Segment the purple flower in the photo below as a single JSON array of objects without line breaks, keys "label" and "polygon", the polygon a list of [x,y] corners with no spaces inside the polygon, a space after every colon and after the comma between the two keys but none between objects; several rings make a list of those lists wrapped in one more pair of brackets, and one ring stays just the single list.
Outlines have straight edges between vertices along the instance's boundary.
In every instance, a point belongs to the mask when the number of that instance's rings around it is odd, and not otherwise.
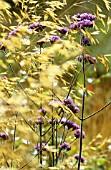
[{"label": "purple flower", "polygon": [[36,24],[33,23],[29,25],[30,30],[31,29],[35,29],[37,31],[41,31],[47,26],[44,26],[44,25],[40,23],[36,23]]},{"label": "purple flower", "polygon": [[[79,160],[79,154],[75,154],[74,156],[76,160]],[[85,159],[82,155],[81,157],[81,163],[84,163],[85,161]]]},{"label": "purple flower", "polygon": [[59,36],[51,36],[47,39],[50,40],[51,44],[55,43],[57,41],[61,42],[62,41]]},{"label": "purple flower", "polygon": [[64,149],[68,150],[67,151],[71,150],[71,145],[69,143],[65,142],[60,145],[61,150]]},{"label": "purple flower", "polygon": [[35,24],[33,23],[29,25],[30,30],[31,29],[34,29],[35,28]]},{"label": "purple flower", "polygon": [[77,23],[76,24],[72,24],[70,25],[70,29],[75,30],[78,28]]},{"label": "purple flower", "polygon": [[74,104],[70,104],[72,105],[67,105],[68,108],[74,113],[78,113],[80,111],[78,107]]},{"label": "purple flower", "polygon": [[41,117],[38,116],[36,122],[38,124],[44,124],[43,119],[42,121]]},{"label": "purple flower", "polygon": [[[74,133],[74,135],[76,138],[80,138],[81,131],[79,130],[81,129],[77,129]],[[82,138],[85,138],[85,133],[86,132],[82,131]]]},{"label": "purple flower", "polygon": [[42,108],[38,110],[38,112],[44,114],[45,116],[46,112],[46,109],[44,108]]},{"label": "purple flower", "polygon": [[[88,62],[91,64],[96,64],[97,63],[97,59],[96,58],[89,55],[90,54],[85,54],[84,59],[86,64]],[[77,60],[80,62],[83,60],[83,56],[77,56],[76,59]]]},{"label": "purple flower", "polygon": [[8,38],[13,37],[11,36],[16,36],[18,31],[18,29],[16,29],[12,31],[8,34]]},{"label": "purple flower", "polygon": [[78,107],[74,104],[73,105],[72,99],[68,98],[69,99],[64,99],[63,104],[69,108],[73,113],[78,113],[80,111]]},{"label": "purple flower", "polygon": [[82,36],[81,45],[84,46],[91,46],[91,42],[89,38],[84,38],[86,37]]},{"label": "purple flower", "polygon": [[58,29],[58,33],[59,32],[64,35],[67,33],[69,33],[69,29],[65,27],[62,27]]},{"label": "purple flower", "polygon": [[1,140],[5,140],[9,139],[9,137],[6,133],[2,132],[0,132],[0,138]]},{"label": "purple flower", "polygon": [[80,128],[79,125],[78,125],[73,122],[69,120],[61,120],[61,124],[63,124],[63,125],[68,127],[68,130],[72,128],[72,130],[75,130]]},{"label": "purple flower", "polygon": [[[40,143],[39,143],[34,147],[39,153],[40,149]],[[42,143],[42,151],[46,151],[46,147],[45,149],[46,143]]]},{"label": "purple flower", "polygon": [[63,104],[65,105],[70,104],[74,103],[73,102],[71,98],[68,98],[64,99]]},{"label": "purple flower", "polygon": [[97,63],[97,59],[96,58],[89,55],[90,54],[85,54],[85,57],[86,61],[87,61],[91,64],[93,64]]}]

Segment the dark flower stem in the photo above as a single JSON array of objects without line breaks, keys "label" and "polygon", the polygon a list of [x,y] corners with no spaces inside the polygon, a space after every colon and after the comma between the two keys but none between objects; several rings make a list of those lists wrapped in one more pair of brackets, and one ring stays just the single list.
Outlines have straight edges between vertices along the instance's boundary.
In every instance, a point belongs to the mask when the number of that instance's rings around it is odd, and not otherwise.
[{"label": "dark flower stem", "polygon": [[[13,141],[12,148],[13,152],[15,149],[15,143],[16,133],[17,123],[16,125],[17,121],[18,112],[15,112],[15,116],[14,129]],[[11,161],[11,167],[13,167],[13,161]]]},{"label": "dark flower stem", "polygon": [[[52,146],[54,146],[54,134],[55,128],[54,130],[55,126],[54,119],[52,115]],[[54,165],[54,152],[52,152],[52,168]],[[53,107],[52,110],[53,111]],[[52,113],[53,113],[54,112],[52,112]]]},{"label": "dark flower stem", "polygon": [[40,122],[39,126],[40,134],[40,150],[39,154],[40,158],[40,164],[42,164],[42,124]]},{"label": "dark flower stem", "polygon": [[10,166],[7,160],[6,156],[3,151],[2,149],[3,148],[2,143],[2,141],[0,144],[2,145],[0,146],[1,148],[0,148],[4,159],[8,168],[10,167]]},{"label": "dark flower stem", "polygon": [[[56,137],[56,150],[58,147],[58,139],[57,141],[58,135],[57,131],[58,123],[56,120],[55,126],[55,130],[56,134],[55,133]],[[58,161],[58,156],[56,151],[56,165]]]},{"label": "dark flower stem", "polygon": [[84,113],[85,99],[85,95],[86,81],[85,68],[85,64],[84,55],[83,53],[83,79],[84,89],[83,93],[82,106],[82,111],[81,120],[80,133],[80,144],[79,155],[78,166],[78,170],[80,170],[81,157],[82,153],[82,135],[83,125],[84,117]]}]

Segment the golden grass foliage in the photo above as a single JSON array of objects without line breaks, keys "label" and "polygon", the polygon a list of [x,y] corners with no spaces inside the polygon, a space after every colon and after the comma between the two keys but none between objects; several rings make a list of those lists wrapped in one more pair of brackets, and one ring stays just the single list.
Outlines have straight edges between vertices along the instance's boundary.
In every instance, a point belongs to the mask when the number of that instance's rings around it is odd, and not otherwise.
[{"label": "golden grass foliage", "polygon": [[[46,145],[47,151],[43,153],[43,158],[44,164],[41,168],[46,169],[57,169],[74,169],[75,162],[73,158],[74,152],[78,151],[78,142],[72,145],[72,151],[68,153],[61,153],[60,156],[64,158],[57,166],[51,167],[51,154],[54,153],[54,158],[58,152],[58,148],[60,148],[60,141],[57,148],[51,144],[50,139],[52,132],[47,130],[52,127],[47,120],[52,118],[59,119],[62,117],[59,113],[61,108],[67,117],[71,116],[72,121],[79,122],[78,118],[66,107],[65,107],[60,103],[66,97],[70,87],[72,79],[75,76],[81,71],[81,65],[75,58],[85,52],[89,52],[87,48],[83,48],[76,40],[78,31],[70,31],[70,34],[62,36],[58,33],[57,29],[68,24],[69,26],[70,19],[66,22],[66,18],[70,18],[67,14],[63,18],[59,18],[58,11],[63,11],[67,3],[67,0],[59,1],[52,1],[20,0],[13,0],[13,6],[3,0],[0,0],[0,44],[1,42],[0,51],[0,132],[3,132],[9,135],[9,140],[3,140],[0,137],[0,165],[1,169],[31,169],[29,170],[41,169],[39,158],[34,148],[35,145],[40,142],[40,130],[36,120],[39,115],[45,123],[44,124],[43,133],[47,132],[41,139],[49,144]],[[79,82],[74,84],[71,90],[70,94],[77,105],[81,106],[82,102],[82,98],[79,92],[84,91],[82,79],[78,79]],[[95,44],[99,43],[96,37],[101,31],[107,34],[103,28],[99,29],[96,22],[94,25],[95,30],[87,31],[81,30],[85,35],[91,39],[91,43]],[[88,149],[89,148],[95,151],[97,146],[102,148],[102,143],[108,144],[109,139],[105,141],[101,139],[99,146],[95,141],[96,145],[89,144],[88,148],[84,143],[83,148],[85,151],[86,160],[92,153]],[[103,26],[106,25],[104,11],[97,5],[95,5],[96,9],[95,13],[97,20],[103,24]],[[30,29],[29,25],[34,23],[43,24],[44,28],[43,30]],[[108,62],[106,56],[99,56],[98,58],[105,66],[108,72]],[[61,40],[51,44],[49,38],[56,35],[61,36]],[[71,130],[70,133],[66,138],[69,143],[72,142],[72,137],[73,133]],[[63,133],[64,127],[59,125],[58,130],[60,134],[60,139],[61,141],[61,134]],[[110,10],[110,5],[109,1],[104,0],[107,10]],[[39,111],[41,107],[46,108],[47,112],[45,115]],[[89,167],[94,162],[89,160],[85,167]],[[111,20],[108,16],[107,21],[108,28],[110,27]],[[50,104],[53,99],[59,100],[59,102]],[[93,93],[89,89],[88,94],[92,95]],[[101,150],[101,155],[104,156],[104,154]],[[43,46],[39,43],[44,42]],[[97,153],[97,159],[99,156],[98,151]]]}]

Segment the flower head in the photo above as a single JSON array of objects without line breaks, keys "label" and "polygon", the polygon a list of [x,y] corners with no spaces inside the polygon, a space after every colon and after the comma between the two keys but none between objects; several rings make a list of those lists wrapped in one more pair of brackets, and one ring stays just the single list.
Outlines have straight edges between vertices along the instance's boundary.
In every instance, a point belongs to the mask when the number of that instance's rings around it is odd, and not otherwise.
[{"label": "flower head", "polygon": [[91,46],[91,43],[90,39],[83,36],[82,35],[81,44],[83,46]]},{"label": "flower head", "polygon": [[[77,129],[74,133],[74,135],[76,138],[80,138],[81,131],[79,130],[81,129]],[[82,131],[82,138],[85,138],[85,133],[86,132]]]},{"label": "flower head", "polygon": [[[79,154],[75,154],[74,156],[76,160],[79,160]],[[82,155],[81,157],[81,163],[84,163],[85,161],[85,159]]]},{"label": "flower head", "polygon": [[29,25],[30,30],[31,29],[35,29],[37,31],[41,31],[47,26],[44,26],[44,25],[40,23],[35,23],[37,24],[33,23]]},{"label": "flower head", "polygon": [[9,38],[13,36],[16,36],[18,31],[18,29],[16,29],[14,30],[10,32],[9,31],[8,38]]},{"label": "flower head", "polygon": [[[96,58],[91,56],[92,55],[86,54],[84,56],[85,63],[89,62],[91,64],[96,64],[97,63],[97,59]],[[79,56],[77,56],[76,59],[77,60],[80,62],[82,62],[83,58],[83,56],[81,55]]]},{"label": "flower head", "polygon": [[78,113],[80,111],[78,107],[74,104],[73,103],[72,99],[68,98],[66,99],[64,99],[63,104],[69,108],[73,113]]},{"label": "flower head", "polygon": [[64,99],[63,104],[65,105],[70,104],[74,103],[73,102],[71,98],[68,98]]},{"label": "flower head", "polygon": [[69,29],[66,27],[62,27],[58,29],[58,33],[59,32],[64,35],[67,33],[69,33]]},{"label": "flower head", "polygon": [[58,41],[61,42],[62,41],[60,37],[58,36],[50,36],[48,39],[51,43],[52,44]]},{"label": "flower head", "polygon": [[[40,143],[38,143],[34,148],[38,151],[40,151]],[[42,151],[46,151],[46,147],[45,149],[46,143],[42,143]]]},{"label": "flower head", "polygon": [[44,116],[46,113],[46,109],[44,108],[42,108],[38,110],[38,112],[43,114]]},{"label": "flower head", "polygon": [[44,124],[43,119],[42,121],[41,117],[38,116],[36,122],[38,124]]},{"label": "flower head", "polygon": [[79,125],[78,125],[73,122],[69,120],[63,120],[62,118],[61,123],[62,125],[63,123],[63,125],[68,127],[68,131],[70,129],[75,130],[80,128]]},{"label": "flower head", "polygon": [[6,133],[2,132],[0,132],[0,138],[1,140],[5,140],[9,139],[9,137]]},{"label": "flower head", "polygon": [[60,145],[61,151],[62,149],[71,150],[71,145],[69,143],[65,142]]}]

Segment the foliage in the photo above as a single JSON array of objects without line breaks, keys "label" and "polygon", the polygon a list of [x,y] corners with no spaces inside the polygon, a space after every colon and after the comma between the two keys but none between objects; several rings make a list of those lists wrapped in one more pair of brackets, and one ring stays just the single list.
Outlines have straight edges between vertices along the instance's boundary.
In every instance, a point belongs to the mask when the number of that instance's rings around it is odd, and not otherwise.
[{"label": "foliage", "polygon": [[[96,63],[104,64],[107,72],[109,68],[107,56],[111,54],[102,55],[93,57],[88,46],[100,43],[99,42],[96,36],[103,33],[107,34],[110,24],[111,19],[104,14],[104,10],[96,3],[93,4],[96,9],[94,15],[90,14],[90,18],[96,16],[91,21],[90,25],[86,24],[86,19],[82,18],[81,21],[85,22],[81,27],[80,18],[77,15],[71,16],[64,9],[67,5],[67,1],[58,1],[14,0],[10,2],[14,5],[12,6],[5,1],[0,0],[0,32],[0,50],[0,106],[1,110],[0,115],[0,140],[1,144],[0,155],[0,165],[2,169],[66,169],[74,169],[78,166],[78,170],[80,168],[79,164],[81,160],[81,167],[87,170],[98,168],[108,169],[110,161],[110,138],[103,139],[101,135],[99,135],[92,140],[89,144],[85,143],[82,139],[88,136],[83,130],[83,124],[89,118],[86,114],[84,117],[85,98],[94,94],[91,90],[87,88],[86,84],[90,75],[90,69],[94,74],[96,71]],[[87,3],[84,1],[74,2],[73,6],[81,6]],[[103,0],[107,10],[110,11],[110,1]],[[58,15],[59,11],[62,11],[64,15]],[[107,101],[109,102],[103,109],[110,105],[111,101]],[[101,110],[92,114],[91,117],[101,111]],[[104,25],[107,25],[107,29],[103,29]],[[74,155],[79,153],[78,159]],[[100,29],[98,23],[101,23]],[[83,160],[80,159],[83,154]],[[87,2],[92,4],[92,1]],[[78,42],[80,38],[81,43]]]}]

